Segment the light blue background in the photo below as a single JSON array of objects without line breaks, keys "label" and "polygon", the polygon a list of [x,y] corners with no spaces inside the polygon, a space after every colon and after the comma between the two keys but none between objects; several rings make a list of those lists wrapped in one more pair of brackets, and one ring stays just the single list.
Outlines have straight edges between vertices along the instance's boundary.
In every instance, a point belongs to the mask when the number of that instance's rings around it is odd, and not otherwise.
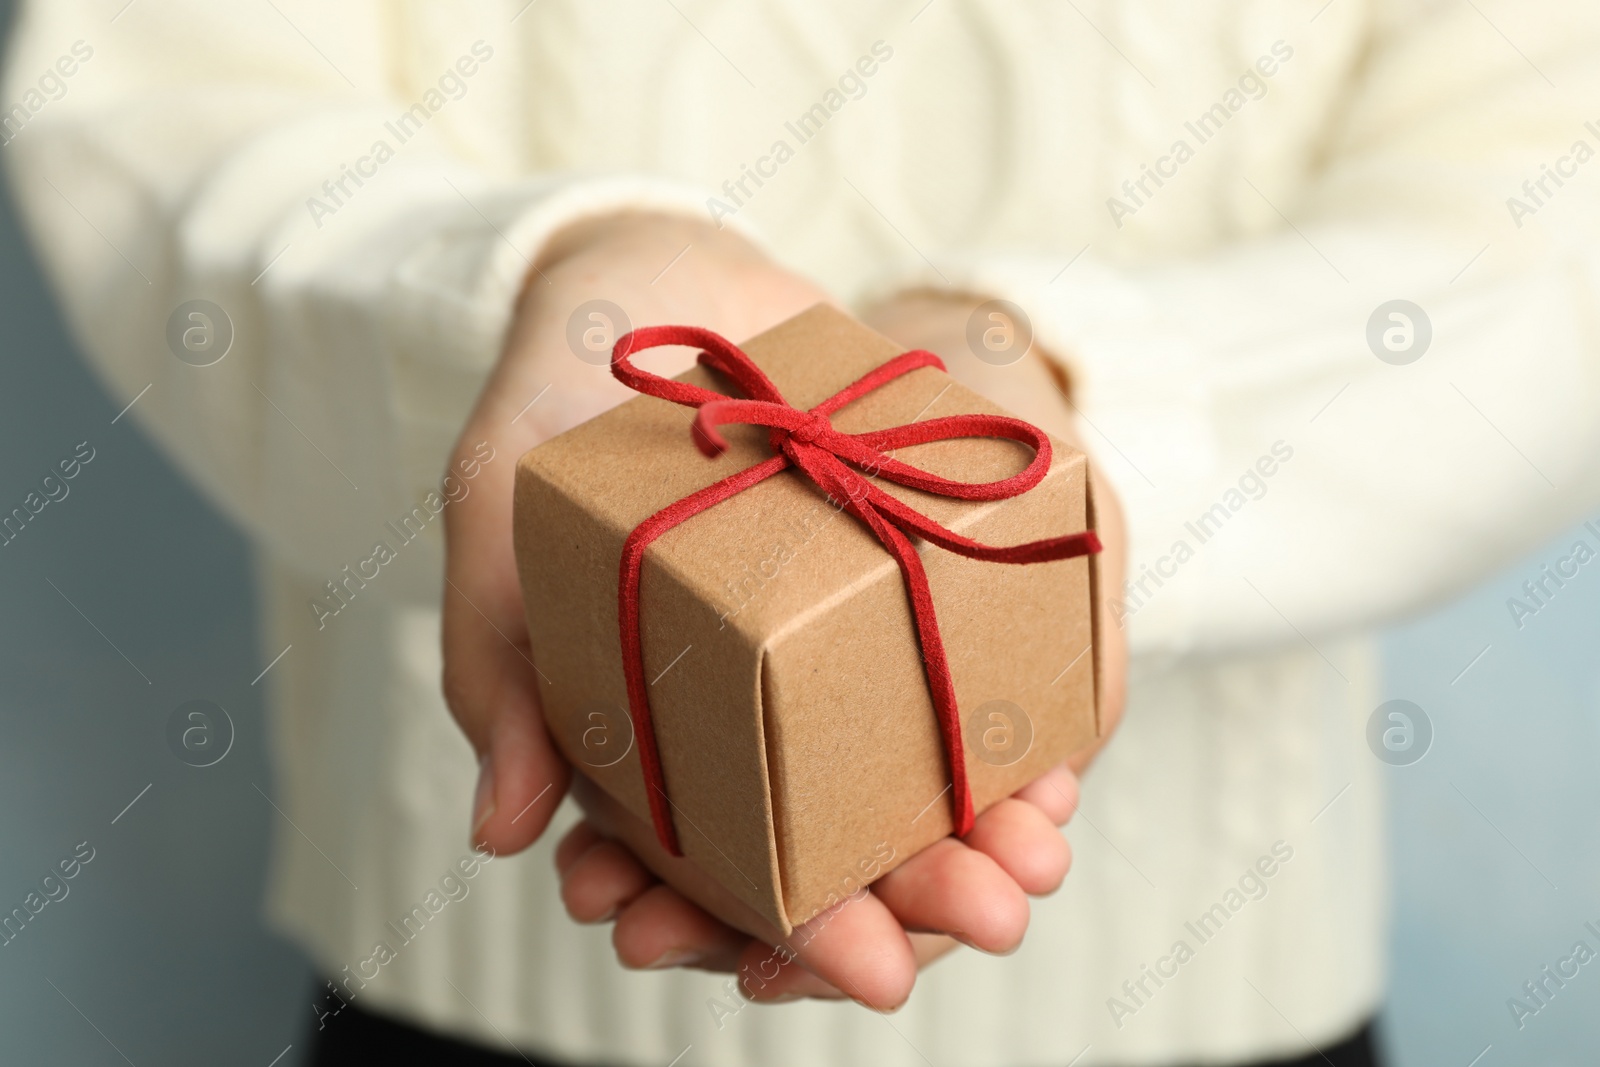
[{"label": "light blue background", "polygon": [[[1395,631],[1385,640],[1386,696],[1413,700],[1427,711],[1437,733],[1432,750],[1419,764],[1386,770],[1391,786],[1391,852],[1397,892],[1393,936],[1390,1036],[1403,1066],[1466,1065],[1491,1043],[1479,1067],[1591,1067],[1600,1061],[1600,959],[1589,964],[1519,1031],[1506,1002],[1546,964],[1553,966],[1581,938],[1600,950],[1600,939],[1582,929],[1587,920],[1600,929],[1600,594],[1600,559],[1591,563],[1518,631],[1505,602],[1581,537],[1595,547],[1596,537],[1580,528],[1560,537],[1446,609]],[[1453,678],[1487,645],[1490,651],[1454,685]]]},{"label": "light blue background", "polygon": [[[117,1064],[164,1065],[267,1064],[293,1043],[279,1067],[298,1064],[311,1014],[312,977],[300,953],[264,930],[259,919],[266,832],[275,815],[261,791],[273,789],[263,755],[261,690],[249,684],[266,663],[256,637],[245,544],[154,452],[128,417],[111,424],[128,397],[109,398],[89,374],[64,333],[7,206],[0,214],[0,511],[10,511],[79,441],[90,441],[97,457],[0,557],[0,911],[9,911],[80,840],[97,850],[62,902],[51,904],[0,955],[0,1061],[9,1064]],[[1386,639],[1387,693],[1422,705],[1437,731],[1429,756],[1411,767],[1391,769],[1391,847],[1397,886],[1388,1039],[1400,1067],[1465,1067],[1489,1045],[1481,1066],[1590,1067],[1600,1059],[1600,961],[1588,966],[1519,1032],[1505,1004],[1524,982],[1571,949],[1586,920],[1600,921],[1600,561],[1590,566],[1519,632],[1504,600],[1573,539],[1564,536],[1437,614],[1396,630]],[[163,729],[173,707],[199,696],[225,705],[239,731],[233,752],[218,766],[196,771],[168,752]],[[113,819],[147,784],[151,788],[113,826]],[[1490,649],[1459,681],[1451,682],[1486,645]]]}]

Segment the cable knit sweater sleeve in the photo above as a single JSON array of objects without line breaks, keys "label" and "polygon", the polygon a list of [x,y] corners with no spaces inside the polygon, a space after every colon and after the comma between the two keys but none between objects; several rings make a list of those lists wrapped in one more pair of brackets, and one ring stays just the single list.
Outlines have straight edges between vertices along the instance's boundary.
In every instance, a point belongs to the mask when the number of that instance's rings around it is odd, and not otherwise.
[{"label": "cable knit sweater sleeve", "polygon": [[[138,398],[131,412],[181,467],[278,558],[314,577],[329,577],[370,548],[383,526],[438,489],[448,449],[501,342],[515,298],[546,235],[577,217],[622,206],[703,213],[705,200],[665,181],[627,176],[517,175],[506,146],[515,144],[514,109],[475,109],[457,102],[468,94],[515,95],[518,59],[501,10],[478,26],[453,8],[446,26],[397,25],[397,20],[443,19],[440,10],[402,10],[375,2],[226,4],[181,0],[114,11],[87,0],[25,5],[8,60],[4,155],[37,248],[81,344],[102,372],[117,407]],[[411,69],[396,42],[420,36],[459,40],[459,59],[441,69]],[[232,345],[221,362],[199,368],[174,356],[186,329],[196,345],[230,332]],[[419,582],[404,595],[436,600],[435,567],[411,567]],[[227,317],[190,318],[180,304],[207,299]]]},{"label": "cable knit sweater sleeve", "polygon": [[1200,256],[1135,267],[1116,266],[1128,232],[1112,229],[1064,273],[1067,257],[975,256],[942,271],[952,284],[1009,298],[1030,313],[1038,341],[1071,364],[1086,439],[1126,500],[1134,542],[1129,584],[1118,595],[1136,649],[1145,652],[1221,651],[1305,640],[1414,609],[1461,588],[1600,505],[1600,346],[1595,311],[1600,269],[1600,89],[1592,61],[1600,36],[1593,11],[1539,4],[1491,26],[1473,5],[1388,5],[1326,131],[1326,151],[1289,195],[1252,186],[1247,163],[1237,178],[1249,209],[1233,242]]}]

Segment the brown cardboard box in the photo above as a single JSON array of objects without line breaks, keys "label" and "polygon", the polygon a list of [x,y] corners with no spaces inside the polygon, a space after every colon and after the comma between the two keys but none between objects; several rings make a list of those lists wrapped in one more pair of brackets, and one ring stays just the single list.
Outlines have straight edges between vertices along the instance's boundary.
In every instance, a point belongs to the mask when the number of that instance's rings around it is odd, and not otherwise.
[{"label": "brown cardboard box", "polygon": [[[664,533],[645,555],[641,594],[645,673],[664,776],[684,857],[783,934],[952,831],[949,779],[902,576],[884,546],[801,474],[789,469]],[[516,545],[545,717],[558,745],[577,768],[638,819],[622,834],[672,881],[671,862],[653,844],[643,776],[629,721],[618,625],[619,560],[624,539],[642,520],[685,496],[771,455],[763,428],[726,426],[729,450],[713,461],[697,450],[690,436],[691,409],[642,395],[530,451],[518,463],[515,508]],[[978,562],[920,544],[960,706],[974,804],[980,812],[1097,738],[1093,557],[1024,565]],[[820,305],[741,346],[797,408],[810,408],[901,352],[897,346],[835,309]],[[1052,438],[1052,467],[1038,486],[1016,498],[974,504],[879,482],[895,496],[962,535],[1002,546],[1093,528],[1085,456]],[[956,413],[1001,411],[936,369],[923,367],[893,381],[835,414],[834,426],[855,433]],[[1028,463],[1029,451],[1009,440],[965,439],[902,448],[895,457],[946,477],[979,482],[1010,476]],[[725,392],[716,375],[699,366],[682,378]]]}]

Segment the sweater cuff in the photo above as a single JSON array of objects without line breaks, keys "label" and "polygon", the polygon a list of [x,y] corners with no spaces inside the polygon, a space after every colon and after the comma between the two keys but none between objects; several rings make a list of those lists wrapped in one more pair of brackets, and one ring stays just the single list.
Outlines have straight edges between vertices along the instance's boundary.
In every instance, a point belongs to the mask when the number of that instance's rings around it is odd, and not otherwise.
[{"label": "sweater cuff", "polygon": [[[518,297],[546,244],[557,232],[576,222],[625,211],[661,213],[707,220],[706,192],[693,186],[658,177],[641,175],[556,175],[484,194],[462,204],[456,220],[409,250],[395,272],[389,296],[392,348],[417,362],[488,369],[497,358]],[[746,225],[734,222],[735,229],[760,242]]]},{"label": "sweater cuff", "polygon": [[[462,195],[446,201],[437,221],[422,238],[406,249],[388,278],[377,327],[382,331],[396,420],[402,428],[395,440],[404,481],[413,494],[432,487],[490,369],[502,351],[521,292],[549,240],[567,226],[591,218],[627,211],[661,213],[706,220],[705,191],[658,177],[636,175],[557,175],[481,191],[462,188]],[[746,225],[738,230],[760,243]]]}]

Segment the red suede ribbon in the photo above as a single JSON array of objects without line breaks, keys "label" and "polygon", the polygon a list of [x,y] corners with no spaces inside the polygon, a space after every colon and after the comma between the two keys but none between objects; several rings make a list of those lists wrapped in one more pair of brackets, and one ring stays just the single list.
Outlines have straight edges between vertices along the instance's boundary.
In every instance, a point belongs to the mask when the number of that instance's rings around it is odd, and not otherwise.
[{"label": "red suede ribbon", "polygon": [[[619,585],[619,623],[629,704],[655,830],[666,851],[681,856],[656,743],[644,665],[640,610],[640,588],[644,551],[657,537],[693,516],[793,466],[866,526],[897,561],[908,592],[925,670],[950,771],[955,831],[964,837],[976,817],[966,772],[961,725],[954,688],[925,572],[910,534],[969,558],[1002,563],[1033,563],[1097,553],[1102,548],[1093,530],[1006,547],[985,545],[950,531],[877,487],[856,469],[902,485],[956,499],[982,501],[1014,497],[1034,487],[1050,468],[1051,447],[1046,433],[1019,419],[987,414],[958,414],[854,435],[833,429],[829,417],[841,408],[911,370],[945,366],[929,351],[911,351],[895,357],[807,412],[792,407],[766,375],[738,347],[710,330],[679,325],[637,329],[616,341],[610,366],[616,378],[635,391],[698,409],[690,434],[702,453],[714,458],[727,448],[718,426],[738,422],[768,427],[774,456],[673,503],[642,522],[624,542]],[[1023,472],[988,483],[954,482],[900,462],[885,451],[923,443],[966,437],[1008,438],[1033,447],[1034,457]],[[639,370],[629,361],[634,353],[668,344],[700,347],[699,362],[725,375],[746,395],[739,399]]]}]

